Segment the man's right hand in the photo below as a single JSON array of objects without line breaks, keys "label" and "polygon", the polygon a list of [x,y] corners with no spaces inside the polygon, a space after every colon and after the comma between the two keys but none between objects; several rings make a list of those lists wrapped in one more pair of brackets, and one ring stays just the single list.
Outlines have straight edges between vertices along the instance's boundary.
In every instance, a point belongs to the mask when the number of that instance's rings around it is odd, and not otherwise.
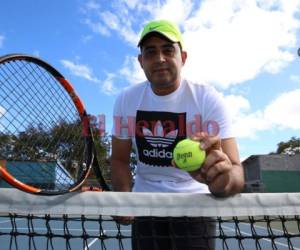
[{"label": "man's right hand", "polygon": [[120,224],[125,225],[129,225],[133,223],[134,219],[134,217],[128,216],[114,216],[114,218],[113,216],[114,220]]}]

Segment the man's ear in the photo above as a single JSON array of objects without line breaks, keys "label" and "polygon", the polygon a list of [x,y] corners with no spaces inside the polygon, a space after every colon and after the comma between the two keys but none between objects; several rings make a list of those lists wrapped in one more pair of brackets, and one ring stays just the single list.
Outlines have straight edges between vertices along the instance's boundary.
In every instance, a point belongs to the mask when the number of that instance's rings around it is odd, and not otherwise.
[{"label": "man's ear", "polygon": [[140,53],[138,56],[138,60],[140,64],[141,68],[143,68],[142,57],[142,55]]},{"label": "man's ear", "polygon": [[187,57],[187,52],[186,51],[182,51],[181,54],[182,61],[182,65],[186,65],[185,64]]}]

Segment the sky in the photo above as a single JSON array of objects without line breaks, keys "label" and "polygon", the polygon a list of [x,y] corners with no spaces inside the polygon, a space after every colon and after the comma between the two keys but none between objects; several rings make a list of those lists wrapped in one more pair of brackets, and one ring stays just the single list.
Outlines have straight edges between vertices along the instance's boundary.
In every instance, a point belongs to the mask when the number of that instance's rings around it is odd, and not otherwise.
[{"label": "sky", "polygon": [[182,74],[189,80],[214,86],[223,96],[233,117],[233,125],[242,160],[252,155],[265,154],[276,151],[278,142],[289,140],[293,136],[299,137],[300,127],[300,59],[297,53],[300,37],[300,0],[155,0],[54,0],[50,1],[16,0],[2,0],[0,4],[0,55],[11,53],[23,53],[37,56],[48,62],[56,68],[70,81],[85,104],[87,111],[97,117],[102,114],[106,117],[106,131],[111,135],[113,104],[119,92],[129,86],[145,80],[145,76],[138,63],[137,58],[139,51],[136,45],[143,25],[152,19],[167,19],[177,23],[182,32],[188,58]]}]

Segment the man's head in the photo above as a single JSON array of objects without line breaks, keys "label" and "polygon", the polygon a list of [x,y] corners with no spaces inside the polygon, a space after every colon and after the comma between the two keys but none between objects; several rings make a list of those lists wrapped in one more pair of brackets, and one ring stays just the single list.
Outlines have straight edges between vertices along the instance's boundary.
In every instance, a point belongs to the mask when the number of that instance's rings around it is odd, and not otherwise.
[{"label": "man's head", "polygon": [[186,53],[183,49],[183,40],[180,32],[176,25],[168,21],[162,20],[154,21],[147,24],[142,31],[138,45],[140,47],[141,53],[138,58],[141,66],[143,69],[147,78],[151,84],[153,91],[159,95],[166,95],[176,90],[180,83],[181,77],[180,75],[182,66],[184,65],[187,57]]}]

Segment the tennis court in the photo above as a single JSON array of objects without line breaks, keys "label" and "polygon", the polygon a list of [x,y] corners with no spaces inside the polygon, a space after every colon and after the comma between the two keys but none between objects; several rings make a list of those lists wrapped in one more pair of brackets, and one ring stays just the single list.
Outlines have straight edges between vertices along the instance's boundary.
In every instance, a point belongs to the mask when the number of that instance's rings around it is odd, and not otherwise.
[{"label": "tennis court", "polygon": [[[106,249],[124,249],[128,250],[131,249],[131,242],[130,238],[126,239],[122,239],[122,244],[119,245],[119,241],[113,238],[105,240],[101,245],[101,241],[97,238],[87,240],[87,246],[84,246],[82,239],[75,239],[77,238],[69,240],[70,248],[76,250],[89,249],[93,250],[100,249],[105,245]],[[17,239],[18,248],[16,246],[14,239],[9,236],[1,236],[1,244],[3,249],[29,249],[30,245],[30,241],[28,236],[18,236]],[[103,233],[109,237],[117,237],[119,231],[115,228],[115,224],[113,222],[104,224],[104,228]],[[47,244],[47,238],[43,237],[36,237],[31,241],[32,249],[36,248],[37,249],[44,249]],[[74,222],[69,227],[69,233],[74,236],[78,236],[82,235],[83,230],[80,222]],[[0,228],[1,232],[10,232],[12,229],[9,217],[5,218],[1,218],[0,223],[1,227]],[[17,222],[18,226],[17,227],[19,233],[28,233],[27,223],[25,219],[19,219]],[[55,234],[60,234],[64,232],[64,226],[62,222],[56,222],[52,224],[52,232]],[[52,245],[54,249],[62,249],[63,246],[66,246],[66,240],[62,238],[57,238],[52,241]],[[289,249],[289,244],[286,239],[279,239],[274,241],[274,243],[278,249]],[[87,234],[93,234],[100,231],[94,223],[86,223],[85,228]],[[229,239],[226,241],[228,249],[240,249],[239,242],[235,239]],[[260,245],[262,249],[273,249],[272,242],[270,239],[260,239]],[[249,224],[244,223],[240,225],[241,233],[246,236],[250,236],[252,234]],[[235,236],[235,228],[233,224],[226,223],[223,228],[229,236],[230,235]],[[243,240],[244,249],[256,249],[255,241],[251,240]],[[38,223],[34,223],[35,231],[43,233],[47,232],[47,229],[41,221]],[[130,237],[131,233],[130,226],[122,226],[120,232],[125,237]],[[298,238],[292,240],[292,245],[295,250],[300,249],[300,240]],[[267,234],[267,228],[265,227],[256,226],[258,234]],[[221,240],[216,240],[216,249],[226,249]],[[10,244],[12,244],[13,248],[10,248]]]},{"label": "tennis court", "polygon": [[[209,216],[218,215],[216,237],[216,249],[300,249],[300,233],[299,229],[300,221],[298,215],[300,196],[296,194],[242,194],[228,199],[217,199],[209,195],[193,194],[149,194],[84,192],[52,197],[47,197],[31,195],[12,189],[2,189],[0,205],[0,238],[2,249],[48,249],[70,249],[131,249],[131,227],[117,225],[108,214],[114,215],[159,216]],[[17,213],[15,217],[4,213]],[[244,216],[249,213],[250,217]],[[34,214],[32,217],[27,214]],[[202,203],[202,208],[198,206]]]}]

